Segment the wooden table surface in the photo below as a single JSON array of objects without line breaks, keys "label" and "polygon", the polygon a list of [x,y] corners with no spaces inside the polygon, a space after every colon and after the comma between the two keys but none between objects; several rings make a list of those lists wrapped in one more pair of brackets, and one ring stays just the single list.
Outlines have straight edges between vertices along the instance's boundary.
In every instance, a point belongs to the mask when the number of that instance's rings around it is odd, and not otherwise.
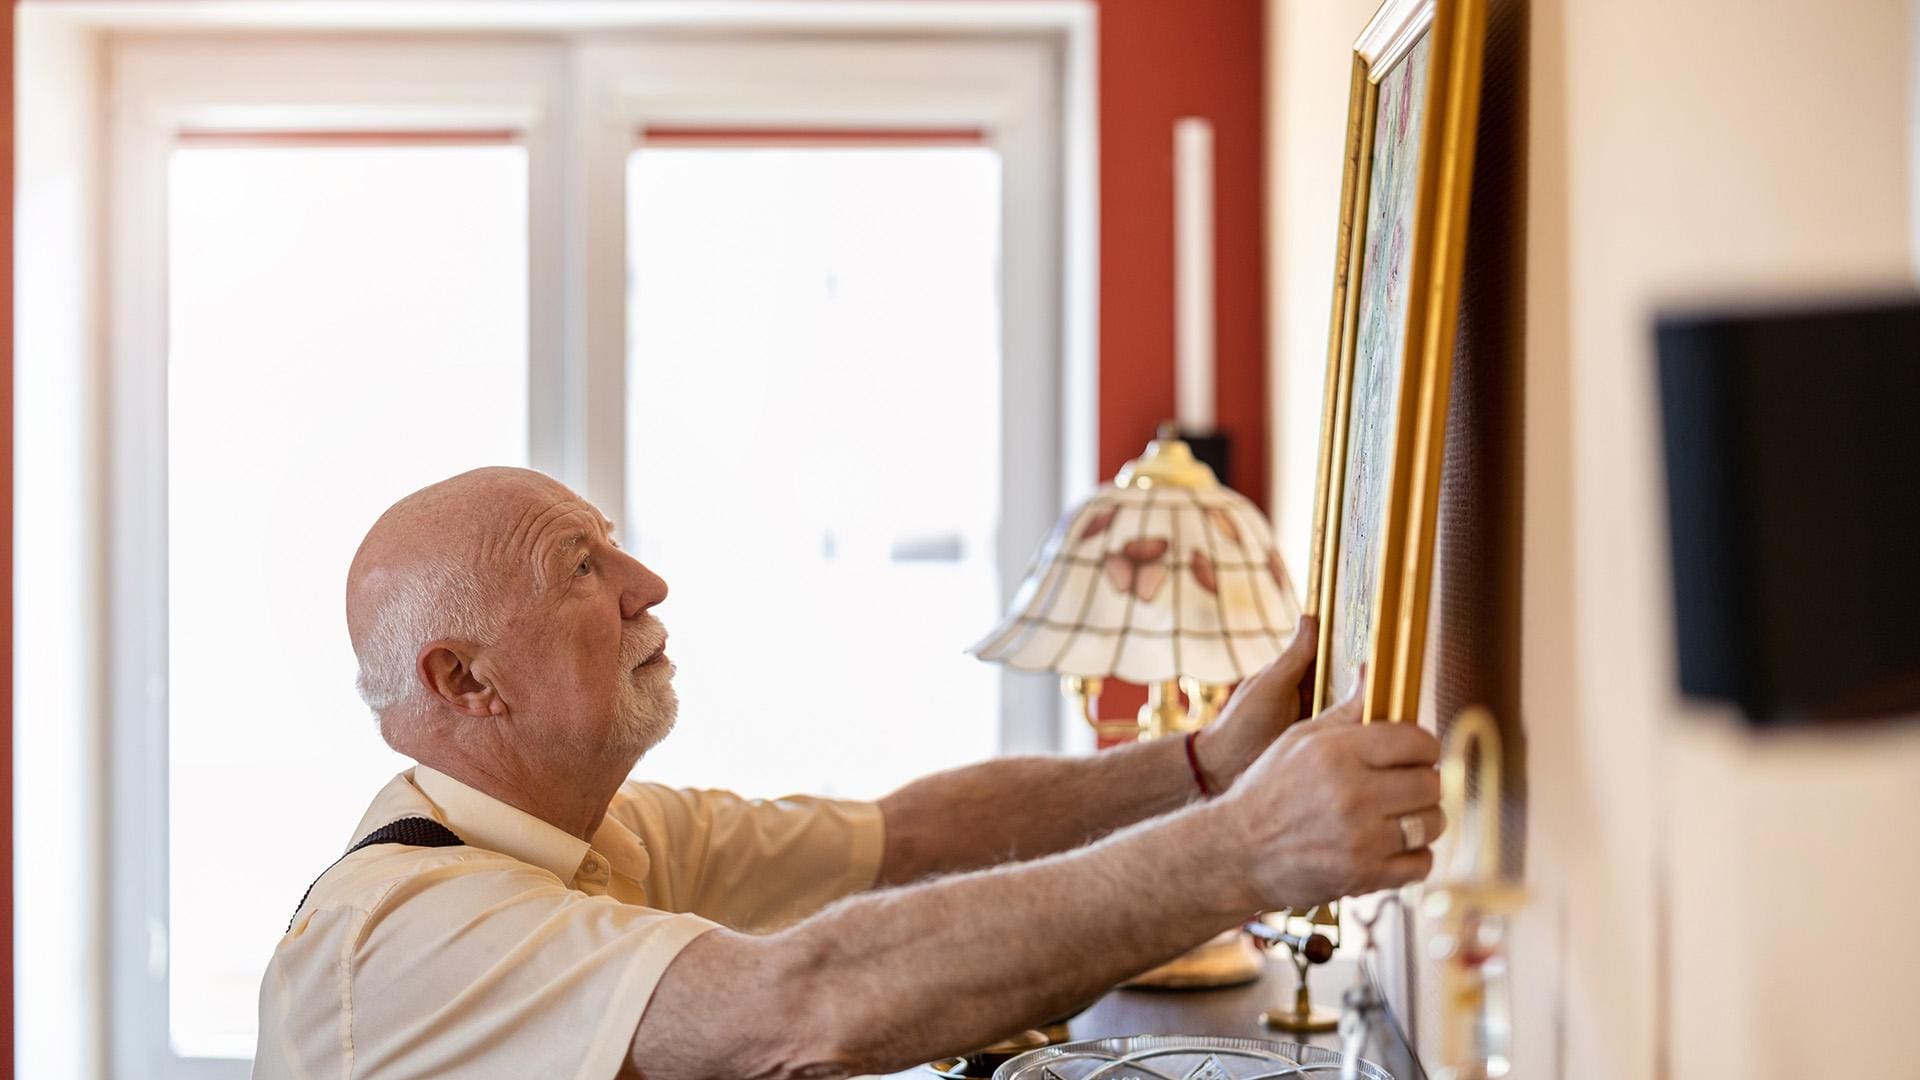
[{"label": "wooden table surface", "polygon": [[[1283,958],[1270,956],[1261,981],[1222,990],[1159,990],[1117,989],[1069,1023],[1074,1040],[1142,1034],[1231,1036],[1297,1042],[1337,1049],[1336,1035],[1298,1036],[1265,1028],[1258,1019],[1263,1010],[1292,1003],[1296,983],[1292,965]],[[1337,1009],[1342,992],[1354,979],[1353,962],[1342,956],[1311,970],[1310,981],[1314,1005]],[[891,1075],[896,1080],[925,1080],[935,1074],[923,1067]]]}]

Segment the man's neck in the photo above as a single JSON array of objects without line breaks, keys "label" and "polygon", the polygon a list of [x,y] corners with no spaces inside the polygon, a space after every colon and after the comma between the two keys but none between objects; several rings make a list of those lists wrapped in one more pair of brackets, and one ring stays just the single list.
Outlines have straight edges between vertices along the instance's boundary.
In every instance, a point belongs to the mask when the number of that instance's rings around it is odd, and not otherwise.
[{"label": "man's neck", "polygon": [[418,756],[419,761],[480,792],[538,818],[582,840],[591,841],[628,770],[621,770],[618,775],[600,776],[590,767],[568,772],[565,776],[551,775],[522,763],[456,753],[440,753]]}]

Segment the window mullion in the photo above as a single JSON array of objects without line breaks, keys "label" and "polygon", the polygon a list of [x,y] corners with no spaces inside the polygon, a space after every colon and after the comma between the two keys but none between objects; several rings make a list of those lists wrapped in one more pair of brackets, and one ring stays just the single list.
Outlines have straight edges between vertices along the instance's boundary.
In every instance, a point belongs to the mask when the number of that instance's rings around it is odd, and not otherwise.
[{"label": "window mullion", "polygon": [[550,70],[543,89],[545,100],[525,134],[529,173],[529,262],[528,266],[529,366],[529,460],[534,468],[562,478],[573,474],[576,465],[568,444],[570,432],[575,426],[569,400],[573,345],[569,334],[571,300],[579,276],[569,262],[569,238],[575,212],[568,191],[576,149],[571,134],[569,84],[575,48],[556,44],[550,58]]},{"label": "window mullion", "polygon": [[597,506],[620,509],[618,519],[630,530],[631,512],[622,504],[625,487],[626,314],[628,254],[625,248],[624,165],[631,137],[617,107],[619,67],[608,62],[605,48],[581,44],[570,56],[567,119],[565,224],[567,277],[566,432],[566,468],[560,477]]}]

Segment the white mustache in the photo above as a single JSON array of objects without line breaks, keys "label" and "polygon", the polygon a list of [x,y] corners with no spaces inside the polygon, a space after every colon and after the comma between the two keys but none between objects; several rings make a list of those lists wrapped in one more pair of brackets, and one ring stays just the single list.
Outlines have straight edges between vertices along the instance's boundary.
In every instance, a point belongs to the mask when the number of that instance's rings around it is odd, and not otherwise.
[{"label": "white mustache", "polygon": [[656,618],[649,616],[638,626],[623,633],[621,653],[621,660],[624,668],[630,670],[653,656],[665,647],[668,636],[665,626]]}]

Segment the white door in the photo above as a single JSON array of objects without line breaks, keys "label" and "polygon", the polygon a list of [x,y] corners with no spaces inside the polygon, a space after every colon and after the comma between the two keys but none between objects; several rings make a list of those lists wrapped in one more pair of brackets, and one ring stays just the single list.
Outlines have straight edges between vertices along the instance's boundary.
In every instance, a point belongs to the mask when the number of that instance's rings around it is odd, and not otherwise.
[{"label": "white door", "polygon": [[596,234],[606,285],[623,235],[624,295],[590,296],[589,339],[609,346],[591,357],[593,429],[623,431],[622,453],[601,444],[592,483],[610,504],[616,492],[628,541],[675,589],[661,613],[674,637],[683,723],[638,770],[642,777],[773,795],[802,790],[871,798],[925,772],[996,753],[1054,747],[1057,694],[1049,679],[986,667],[962,653],[976,629],[990,626],[1060,504],[1059,74],[1055,50],[1037,42],[817,41],[599,46],[579,66],[592,183],[585,192],[594,222],[624,217],[622,234]]}]

